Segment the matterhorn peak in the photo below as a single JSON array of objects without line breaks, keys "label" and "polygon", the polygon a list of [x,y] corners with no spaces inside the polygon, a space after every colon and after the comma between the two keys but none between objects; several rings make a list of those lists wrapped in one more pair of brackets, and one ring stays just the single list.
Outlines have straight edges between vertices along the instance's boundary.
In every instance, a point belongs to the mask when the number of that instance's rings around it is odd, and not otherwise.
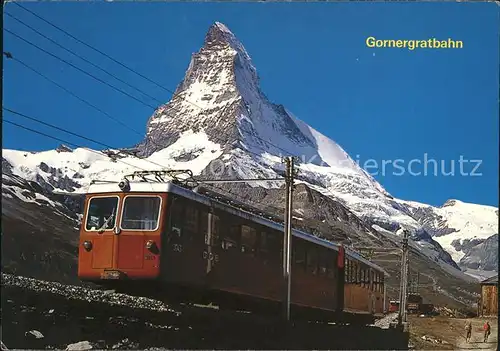
[{"label": "matterhorn peak", "polygon": [[361,174],[357,186],[362,188],[362,182],[378,196],[385,191],[371,177],[360,169],[341,147],[292,115],[284,106],[271,102],[260,89],[258,76],[249,56],[241,43],[231,31],[222,23],[216,22],[208,29],[203,47],[197,52],[193,54],[184,78],[170,101],[157,109],[148,122],[146,139],[137,147],[143,156],[148,156],[157,151],[167,148],[179,140],[184,133],[198,134],[217,144],[230,158],[233,153],[248,151],[248,155],[267,155],[255,162],[268,162],[268,159],[277,159],[284,153],[295,155],[318,167],[334,167],[350,173]]},{"label": "matterhorn peak", "polygon": [[230,31],[228,27],[222,23],[218,22],[216,22],[212,25],[211,25],[206,35],[205,41],[207,42],[211,42],[219,40],[237,41],[237,40],[234,34]]},{"label": "matterhorn peak", "polygon": [[236,37],[229,29],[227,26],[219,22],[216,22],[210,26],[205,37],[204,47],[214,45],[227,44],[237,51],[242,51],[246,52],[241,43]]}]

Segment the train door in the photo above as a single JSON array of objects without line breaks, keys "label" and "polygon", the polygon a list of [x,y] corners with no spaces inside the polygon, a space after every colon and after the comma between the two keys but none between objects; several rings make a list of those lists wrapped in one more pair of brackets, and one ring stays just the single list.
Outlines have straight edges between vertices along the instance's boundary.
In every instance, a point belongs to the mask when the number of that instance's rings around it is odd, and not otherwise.
[{"label": "train door", "polygon": [[[120,199],[119,195],[98,195],[89,198],[87,205],[84,235],[81,236],[81,241],[84,243],[80,245],[79,260],[79,277],[85,277],[91,274],[92,270],[111,269],[114,262],[115,229],[118,224],[117,215],[119,207]],[[84,246],[87,242],[91,242],[91,250]]]},{"label": "train door", "polygon": [[205,211],[198,204],[181,197],[171,195],[172,199],[169,204],[169,216],[167,232],[167,239],[164,246],[163,265],[166,275],[167,280],[187,285],[200,285],[204,284],[206,273],[206,262],[204,258],[205,245],[204,240],[204,228],[207,226],[203,219]]},{"label": "train door", "polygon": [[114,244],[115,248],[114,266],[121,271],[146,270],[141,272],[141,276],[153,275],[157,274],[159,263],[159,257],[149,252],[146,243],[150,241],[158,245],[160,242],[160,236],[162,224],[160,219],[164,203],[166,199],[165,195],[147,194],[135,194],[124,196],[121,212],[120,225],[120,234],[116,235]]},{"label": "train door", "polygon": [[219,217],[213,213],[211,209],[205,213],[201,221],[206,222],[206,227],[204,227],[204,234],[205,232],[204,240],[205,248],[203,252],[203,258],[205,261],[205,270],[207,278],[206,280],[206,284],[210,285],[211,283],[212,272],[219,261],[219,248],[218,244],[219,232]]}]

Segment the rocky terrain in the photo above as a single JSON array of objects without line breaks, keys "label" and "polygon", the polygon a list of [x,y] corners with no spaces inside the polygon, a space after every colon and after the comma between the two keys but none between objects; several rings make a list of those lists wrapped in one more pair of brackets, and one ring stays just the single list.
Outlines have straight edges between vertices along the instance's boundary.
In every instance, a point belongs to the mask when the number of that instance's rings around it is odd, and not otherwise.
[{"label": "rocky terrain", "polygon": [[[170,305],[156,300],[106,291],[67,285],[2,274],[2,341],[10,349],[58,349],[77,350],[100,349],[139,349],[156,350],[179,349],[386,349],[405,349],[408,342],[407,336],[394,330],[384,329],[374,326],[368,326],[362,329],[338,325],[296,322],[288,326],[279,323],[279,316],[259,316],[237,311],[222,311],[206,307],[181,304]],[[360,339],[355,337],[361,332],[365,337]]]},{"label": "rocky terrain", "polygon": [[[294,224],[331,240],[339,240],[352,247],[374,246],[383,248],[400,246],[402,229],[411,230],[411,269],[423,273],[420,281],[423,297],[436,304],[445,304],[459,308],[472,307],[477,300],[477,281],[461,272],[460,267],[498,270],[492,263],[497,255],[494,238],[498,241],[498,211],[489,207],[453,201],[440,208],[397,199],[355,163],[340,146],[296,117],[282,105],[272,103],[260,89],[258,74],[241,42],[222,23],[215,23],[208,31],[201,49],[193,55],[185,75],[169,102],[159,107],[147,122],[147,135],[133,147],[138,151],[139,158],[114,150],[95,150],[62,146],[55,150],[32,152],[4,149],[2,159],[2,238],[3,242],[2,267],[5,272],[67,283],[75,283],[77,229],[81,215],[81,196],[67,197],[55,194],[54,190],[83,194],[90,181],[95,179],[116,180],[138,169],[191,169],[198,179],[275,178],[283,175],[282,155],[299,156],[297,189],[294,194]],[[248,185],[204,186],[277,215],[282,215],[284,200],[281,182],[264,181]],[[397,297],[399,266],[397,255],[387,256],[377,253],[375,260],[392,274],[389,280],[389,296]]]}]

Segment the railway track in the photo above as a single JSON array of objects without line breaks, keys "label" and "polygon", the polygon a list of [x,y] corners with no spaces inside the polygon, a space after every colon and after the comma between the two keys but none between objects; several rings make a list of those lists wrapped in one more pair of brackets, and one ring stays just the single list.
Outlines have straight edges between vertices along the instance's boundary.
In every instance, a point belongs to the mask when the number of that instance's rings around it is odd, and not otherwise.
[{"label": "railway track", "polygon": [[[300,322],[285,326],[273,318],[235,311],[223,311],[203,306],[185,304],[171,305],[152,299],[109,292],[10,275],[2,274],[2,341],[10,349],[65,349],[67,345],[86,340],[93,348],[106,349],[160,349],[164,348],[173,349],[373,349],[376,345],[383,349],[407,349],[404,337],[394,331],[371,327],[338,326],[334,325]],[[44,336],[39,338],[35,337],[30,331],[35,331]]]}]

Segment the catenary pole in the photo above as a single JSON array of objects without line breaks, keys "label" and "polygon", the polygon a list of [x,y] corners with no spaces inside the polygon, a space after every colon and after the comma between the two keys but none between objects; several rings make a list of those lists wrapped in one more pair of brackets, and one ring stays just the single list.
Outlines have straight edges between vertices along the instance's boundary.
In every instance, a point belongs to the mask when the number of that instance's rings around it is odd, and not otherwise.
[{"label": "catenary pole", "polygon": [[294,161],[293,157],[285,157],[285,185],[286,196],[285,213],[285,218],[283,250],[283,255],[284,291],[284,309],[283,314],[284,318],[287,322],[290,321],[291,285],[291,276],[292,236],[292,220],[293,198],[293,180],[295,171],[294,168]]}]

